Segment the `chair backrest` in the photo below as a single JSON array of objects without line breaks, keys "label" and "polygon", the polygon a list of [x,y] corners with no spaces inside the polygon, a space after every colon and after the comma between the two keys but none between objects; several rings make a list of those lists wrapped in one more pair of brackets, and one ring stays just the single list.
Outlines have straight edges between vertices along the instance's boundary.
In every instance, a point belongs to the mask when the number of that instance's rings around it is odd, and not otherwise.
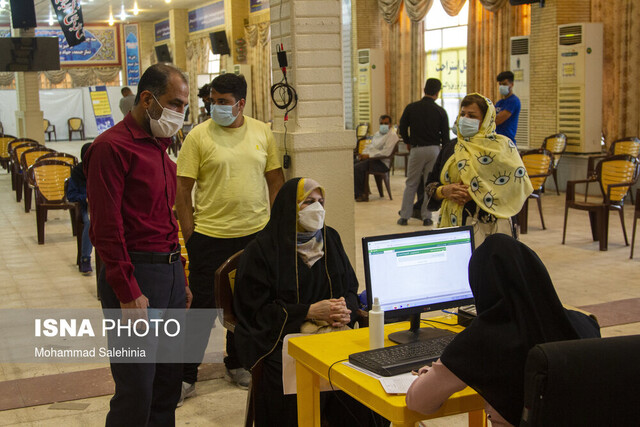
[{"label": "chair backrest", "polygon": [[20,165],[22,170],[25,171],[38,160],[38,158],[46,154],[50,153],[55,152],[54,150],[47,148],[43,146],[33,147],[23,151],[20,157]]},{"label": "chair backrest", "polygon": [[611,155],[619,155],[626,154],[637,158],[640,154],[640,140],[636,137],[628,137],[618,140],[617,140],[612,143],[609,151]]},{"label": "chair backrest", "polygon": [[17,168],[16,167],[16,171],[20,169],[20,160],[23,153],[28,150],[32,148],[43,148],[45,147],[36,142],[24,142],[24,143],[12,146],[12,150],[11,159]]},{"label": "chair backrest", "polygon": [[637,417],[640,392],[640,366],[637,362],[637,356],[640,351],[640,335],[608,338],[600,338],[554,342],[537,345],[530,350],[525,366],[524,391],[524,406],[520,426],[555,426],[638,425]]},{"label": "chair backrest", "polygon": [[541,149],[530,150],[522,154],[522,160],[534,190],[541,190],[547,178],[552,172],[554,155],[550,151],[541,148]]},{"label": "chair backrest", "polygon": [[557,133],[559,134],[552,135],[545,138],[541,148],[550,151],[554,156],[554,166],[556,168],[561,156],[566,150],[567,140],[566,135],[562,133]]},{"label": "chair backrest", "polygon": [[[634,184],[638,177],[638,159],[629,155],[617,155],[604,158],[599,162],[596,168],[596,174],[603,196],[610,202],[616,204],[622,203],[627,193],[630,186]],[[613,185],[618,185],[620,186],[609,187]]]},{"label": "chair backrest", "polygon": [[369,124],[367,123],[359,123],[356,128],[356,135],[357,139],[360,139],[366,137],[368,133],[369,128]]},{"label": "chair backrest", "polygon": [[75,117],[73,117],[68,119],[68,125],[70,129],[76,131],[76,130],[80,130],[83,126],[83,122],[81,118]]},{"label": "chair backrest", "polygon": [[16,138],[14,139],[8,143],[8,148],[7,148],[9,156],[12,157],[14,151],[17,146],[28,143],[33,143],[37,145],[41,145],[38,142],[38,141],[27,138]]},{"label": "chair backrest", "polygon": [[233,292],[237,268],[243,249],[233,255],[228,259],[216,270],[215,275],[214,286],[215,300],[218,308],[223,309],[223,325],[227,330],[234,331],[237,320],[234,313],[233,304]]},{"label": "chair backrest", "polygon": [[47,132],[48,128],[49,130],[50,123],[48,119],[43,119],[43,122],[44,132]]},{"label": "chair backrest", "polygon": [[70,164],[74,166],[78,164],[78,161],[76,157],[70,154],[66,153],[57,152],[53,151],[43,155],[37,159],[38,161],[43,160],[58,160],[63,161]]},{"label": "chair backrest", "polygon": [[9,135],[2,135],[4,136],[0,136],[0,159],[6,160],[10,157],[8,149],[9,147],[9,143],[17,139],[13,136]]},{"label": "chair backrest", "polygon": [[66,179],[70,177],[72,166],[67,162],[56,160],[43,160],[36,163],[29,168],[29,176],[31,181],[34,185],[36,192],[36,203],[42,202],[49,203],[66,203],[64,185]]}]

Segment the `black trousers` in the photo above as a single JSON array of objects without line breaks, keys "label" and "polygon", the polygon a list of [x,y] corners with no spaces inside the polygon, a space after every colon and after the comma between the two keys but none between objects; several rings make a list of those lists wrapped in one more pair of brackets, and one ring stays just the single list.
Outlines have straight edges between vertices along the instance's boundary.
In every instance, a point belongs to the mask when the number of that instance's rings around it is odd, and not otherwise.
[{"label": "black trousers", "polygon": [[[114,395],[110,402],[110,409],[106,419],[106,427],[135,426],[175,426],[175,409],[181,393],[182,363],[111,363],[111,371],[116,386]],[[134,264],[134,275],[143,294],[148,298],[150,308],[185,308],[185,287],[184,272],[181,262],[171,264]],[[107,281],[104,267],[100,274],[98,283],[103,309],[120,309],[120,303]]]},{"label": "black trousers", "polygon": [[366,185],[365,180],[367,171],[376,172],[387,172],[389,169],[381,160],[373,158],[357,161],[354,165],[354,192],[356,198],[360,196],[364,193]]},{"label": "black trousers", "polygon": [[[202,309],[211,309],[216,307],[214,288],[215,271],[230,257],[244,248],[255,238],[255,234],[236,238],[227,239],[210,237],[199,233],[194,232],[185,245],[189,256],[189,286],[193,296],[191,308]],[[206,333],[213,327],[213,323],[208,327],[188,328],[187,340],[189,341],[189,348],[198,347],[199,357],[201,361],[210,336]],[[227,369],[236,369],[241,367],[235,348],[233,333],[227,331],[226,344],[227,357],[223,360]],[[199,363],[184,363],[183,381],[193,384],[197,381],[197,374]],[[189,316],[187,312],[187,322],[189,322]],[[195,329],[195,333],[190,332]]]}]

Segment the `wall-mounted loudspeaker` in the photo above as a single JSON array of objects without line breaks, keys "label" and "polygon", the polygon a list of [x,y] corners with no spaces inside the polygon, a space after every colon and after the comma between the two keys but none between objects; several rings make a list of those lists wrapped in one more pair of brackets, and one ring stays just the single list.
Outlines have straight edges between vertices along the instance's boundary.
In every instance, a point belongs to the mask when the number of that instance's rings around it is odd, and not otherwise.
[{"label": "wall-mounted loudspeaker", "polygon": [[11,16],[12,28],[33,28],[37,27],[34,0],[10,0]]},{"label": "wall-mounted loudspeaker", "polygon": [[225,31],[213,32],[209,34],[211,43],[211,49],[213,54],[217,54],[221,55],[230,54],[230,51]]},{"label": "wall-mounted loudspeaker", "polygon": [[155,50],[157,59],[158,62],[163,63],[171,63],[172,59],[170,54],[169,49],[167,44],[163,44],[161,45],[155,46]]}]

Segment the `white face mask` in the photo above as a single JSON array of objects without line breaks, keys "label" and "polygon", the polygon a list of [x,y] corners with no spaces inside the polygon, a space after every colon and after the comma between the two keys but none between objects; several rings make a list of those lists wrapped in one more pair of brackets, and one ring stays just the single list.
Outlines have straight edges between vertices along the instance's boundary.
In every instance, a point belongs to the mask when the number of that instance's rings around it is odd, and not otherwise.
[{"label": "white face mask", "polygon": [[176,111],[163,107],[162,106],[153,94],[154,99],[163,109],[162,113],[159,119],[153,119],[149,114],[147,109],[147,114],[150,120],[150,127],[153,137],[166,138],[174,136],[183,125],[184,119],[184,115]]},{"label": "white face mask", "polygon": [[323,206],[317,201],[303,209],[299,211],[298,217],[298,221],[301,226],[307,231],[316,231],[322,228],[324,224],[325,212]]},{"label": "white face mask", "polygon": [[499,91],[502,96],[507,96],[509,93],[509,86],[507,85],[499,85]]},{"label": "white face mask", "polygon": [[471,137],[477,133],[479,129],[480,124],[480,120],[464,117],[460,117],[458,121],[458,125],[459,133],[462,137],[467,138]]},{"label": "white face mask", "polygon": [[233,116],[233,109],[239,102],[233,105],[221,105],[215,104],[211,106],[211,117],[218,125],[226,127],[234,123],[239,113]]}]

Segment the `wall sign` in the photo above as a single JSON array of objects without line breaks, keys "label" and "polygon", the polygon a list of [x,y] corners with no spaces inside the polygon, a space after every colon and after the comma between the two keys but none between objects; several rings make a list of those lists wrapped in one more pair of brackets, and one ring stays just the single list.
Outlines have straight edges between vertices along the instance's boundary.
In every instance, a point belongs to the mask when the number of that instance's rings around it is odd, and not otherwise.
[{"label": "wall sign", "polygon": [[167,19],[162,21],[155,23],[154,28],[155,26],[155,42],[159,42],[170,39],[170,23],[169,19]]},{"label": "wall sign", "polygon": [[98,131],[99,135],[100,134],[111,127],[115,125],[111,112],[106,86],[91,86],[89,88],[92,105]]},{"label": "wall sign", "polygon": [[128,24],[124,26],[125,49],[126,59],[127,85],[132,86],[137,86],[140,78],[140,69],[139,40],[138,35],[139,33],[138,24]]},{"label": "wall sign", "polygon": [[60,60],[62,64],[69,65],[120,65],[120,50],[118,40],[117,27],[101,26],[84,27],[84,33],[85,41],[74,46],[69,45],[62,30],[56,29],[36,28],[35,33],[36,37],[57,37],[59,42]]},{"label": "wall sign", "polygon": [[224,1],[217,1],[219,2],[209,4],[193,10],[189,10],[188,15],[189,29],[189,33],[192,33],[224,25],[225,21],[224,16]]},{"label": "wall sign", "polygon": [[250,13],[261,11],[269,9],[270,5],[269,4],[269,0],[250,0]]},{"label": "wall sign", "polygon": [[51,3],[56,13],[57,19],[64,33],[66,39],[69,46],[73,47],[85,41],[83,16],[80,2],[73,0],[51,0]]}]

